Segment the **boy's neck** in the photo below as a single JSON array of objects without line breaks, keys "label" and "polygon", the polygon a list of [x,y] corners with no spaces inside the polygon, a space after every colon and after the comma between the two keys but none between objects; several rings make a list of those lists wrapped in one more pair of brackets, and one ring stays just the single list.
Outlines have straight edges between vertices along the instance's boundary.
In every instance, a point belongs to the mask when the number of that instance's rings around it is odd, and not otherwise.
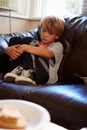
[{"label": "boy's neck", "polygon": [[46,42],[46,44],[42,42],[39,42],[38,45],[40,47],[46,48],[52,44],[53,43],[49,43],[47,44]]}]

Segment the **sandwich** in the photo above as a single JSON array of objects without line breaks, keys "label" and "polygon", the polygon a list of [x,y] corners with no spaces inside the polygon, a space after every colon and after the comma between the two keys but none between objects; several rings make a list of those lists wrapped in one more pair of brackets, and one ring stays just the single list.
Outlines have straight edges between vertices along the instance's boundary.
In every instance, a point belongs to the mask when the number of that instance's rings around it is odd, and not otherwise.
[{"label": "sandwich", "polygon": [[20,129],[21,130],[22,128],[22,130],[26,128],[27,122],[23,115],[17,110],[10,108],[4,107],[0,107],[0,128],[9,129],[15,129],[19,130]]}]

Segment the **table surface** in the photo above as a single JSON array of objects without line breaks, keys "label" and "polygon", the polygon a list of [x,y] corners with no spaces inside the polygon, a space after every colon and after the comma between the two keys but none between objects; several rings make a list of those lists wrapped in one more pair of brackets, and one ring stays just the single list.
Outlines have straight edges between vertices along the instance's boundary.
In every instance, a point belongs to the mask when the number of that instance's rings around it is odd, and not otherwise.
[{"label": "table surface", "polygon": [[51,122],[52,123],[47,124],[49,125],[43,130],[69,130],[63,127],[58,125]]}]

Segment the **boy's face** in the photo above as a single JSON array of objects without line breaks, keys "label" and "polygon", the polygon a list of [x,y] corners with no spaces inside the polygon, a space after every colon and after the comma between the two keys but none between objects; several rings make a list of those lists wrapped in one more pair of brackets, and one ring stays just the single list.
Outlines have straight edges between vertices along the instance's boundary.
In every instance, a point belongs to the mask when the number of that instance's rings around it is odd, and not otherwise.
[{"label": "boy's face", "polygon": [[58,39],[58,38],[57,34],[51,34],[52,32],[49,33],[44,27],[41,27],[41,32],[40,33],[41,39],[44,44],[52,43],[56,40],[54,39]]}]

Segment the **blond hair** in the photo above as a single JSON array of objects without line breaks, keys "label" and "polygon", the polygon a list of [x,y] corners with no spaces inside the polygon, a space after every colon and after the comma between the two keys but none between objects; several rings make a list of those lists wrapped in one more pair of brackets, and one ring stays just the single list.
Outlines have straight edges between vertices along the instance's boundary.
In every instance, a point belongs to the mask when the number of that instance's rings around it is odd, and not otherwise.
[{"label": "blond hair", "polygon": [[47,31],[51,34],[57,34],[58,36],[62,36],[60,35],[62,34],[64,30],[65,24],[64,20],[63,20],[60,18],[53,16],[49,16],[45,17],[42,19],[40,23],[40,27],[44,27],[46,30]]}]

